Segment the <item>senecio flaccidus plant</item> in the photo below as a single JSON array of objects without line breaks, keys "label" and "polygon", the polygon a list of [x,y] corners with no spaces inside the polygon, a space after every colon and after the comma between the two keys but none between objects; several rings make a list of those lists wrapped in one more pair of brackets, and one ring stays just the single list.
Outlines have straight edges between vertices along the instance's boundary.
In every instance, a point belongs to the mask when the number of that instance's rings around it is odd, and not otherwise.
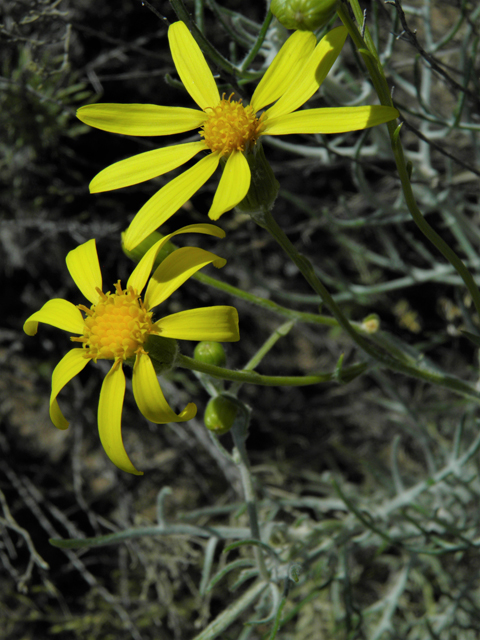
[{"label": "senecio flaccidus plant", "polygon": [[[192,340],[239,341],[238,314],[235,308],[230,306],[217,306],[186,310],[154,320],[153,309],[160,305],[192,275],[209,263],[221,268],[226,261],[212,253],[196,247],[179,248],[166,258],[149,277],[158,253],[171,237],[188,231],[223,237],[225,232],[213,225],[201,224],[185,227],[161,239],[147,251],[130,276],[124,289],[119,280],[114,286],[114,291],[104,293],[95,240],[90,240],[70,252],[66,259],[67,267],[75,283],[92,306],[76,305],[62,299],[52,299],[25,321],[24,330],[30,336],[36,335],[39,321],[78,335],[70,339],[81,346],[69,351],[57,365],[52,375],[52,389],[50,401],[50,417],[57,428],[66,429],[69,424],[59,408],[57,397],[63,387],[91,361],[112,360],[113,364],[102,385],[98,410],[98,425],[101,442],[108,456],[117,467],[132,474],[141,475],[131,462],[124,448],[121,433],[121,417],[126,384],[123,366],[128,363],[133,366],[132,385],[136,402],[142,414],[149,420],[158,424],[187,421],[196,415],[197,408],[193,402],[177,415],[169,406],[158,383],[157,374],[174,366],[177,355],[176,339]],[[147,284],[143,298],[141,293]]]},{"label": "senecio flaccidus plant", "polygon": [[252,172],[248,157],[260,143],[261,137],[294,134],[330,134],[361,130],[395,119],[399,113],[394,107],[366,106],[300,109],[317,91],[340,53],[348,32],[343,26],[331,30],[317,43],[314,34],[306,31],[296,31],[287,39],[256,88],[248,106],[231,94],[220,95],[215,80],[199,47],[184,22],[176,22],[169,26],[168,37],[172,56],[178,73],[186,89],[199,108],[195,109],[144,104],[98,104],[82,106],[76,114],[82,122],[105,131],[136,136],[161,136],[199,129],[200,140],[148,151],[116,163],[101,171],[90,183],[90,192],[107,191],[141,183],[177,168],[201,153],[208,152],[195,165],[166,184],[140,209],[127,230],[124,239],[126,249],[131,250],[173,215],[213,174],[221,164],[223,171],[208,214],[213,221],[243,201],[249,192]]}]

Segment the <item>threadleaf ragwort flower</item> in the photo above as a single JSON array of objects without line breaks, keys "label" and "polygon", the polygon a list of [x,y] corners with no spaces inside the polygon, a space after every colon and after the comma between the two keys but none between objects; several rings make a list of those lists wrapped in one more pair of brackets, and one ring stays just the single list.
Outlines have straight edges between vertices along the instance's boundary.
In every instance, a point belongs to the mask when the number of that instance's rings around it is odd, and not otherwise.
[{"label": "threadleaf ragwort flower", "polygon": [[[245,156],[263,135],[324,133],[329,134],[359,130],[390,121],[398,116],[398,111],[392,107],[374,106],[298,109],[311,98],[325,78],[341,50],[348,32],[343,26],[333,29],[317,44],[313,33],[298,31],[292,34],[284,44],[254,91],[250,105],[246,106],[231,96],[220,95],[213,76],[199,47],[184,22],[176,22],[169,27],[168,35],[172,56],[178,73],[187,91],[201,109],[135,104],[97,104],[81,107],[76,114],[86,124],[110,132],[139,136],[156,136],[186,132],[200,127],[201,140],[148,151],[111,165],[99,173],[90,184],[90,192],[107,191],[136,184],[164,174],[182,165],[201,152],[210,151],[208,155],[160,189],[138,212],[127,231],[124,240],[126,248],[130,250],[173,215],[212,175],[223,157],[226,161],[208,216],[215,220],[243,200],[250,186],[251,172]],[[259,114],[264,108],[273,103],[271,107]]]},{"label": "threadleaf ragwort flower", "polygon": [[[98,410],[98,423],[100,439],[109,458],[120,469],[134,474],[141,475],[131,462],[124,448],[121,433],[121,418],[126,384],[122,365],[126,361],[133,365],[132,385],[136,402],[142,414],[149,420],[158,424],[187,421],[196,415],[196,404],[190,403],[177,415],[169,406],[159,385],[155,369],[157,336],[168,339],[205,340],[224,342],[239,340],[238,315],[235,307],[217,306],[187,310],[154,320],[152,309],[162,303],[191,276],[209,263],[221,268],[227,261],[201,248],[187,247],[177,249],[160,264],[151,277],[142,301],[141,293],[146,284],[158,253],[172,236],[189,231],[222,237],[226,234],[214,225],[198,224],[185,227],[163,238],[150,248],[133,271],[124,290],[118,280],[114,292],[102,293],[102,277],[94,238],[70,252],[66,259],[67,267],[76,285],[91,304],[91,307],[73,304],[63,299],[52,299],[25,321],[24,330],[30,336],[36,335],[39,321],[81,336],[70,339],[83,345],[69,351],[53,370],[50,403],[50,417],[57,428],[66,429],[68,424],[59,407],[57,397],[64,386],[92,360],[106,359],[115,360],[102,385]],[[171,348],[167,358],[172,362],[173,358]]]}]

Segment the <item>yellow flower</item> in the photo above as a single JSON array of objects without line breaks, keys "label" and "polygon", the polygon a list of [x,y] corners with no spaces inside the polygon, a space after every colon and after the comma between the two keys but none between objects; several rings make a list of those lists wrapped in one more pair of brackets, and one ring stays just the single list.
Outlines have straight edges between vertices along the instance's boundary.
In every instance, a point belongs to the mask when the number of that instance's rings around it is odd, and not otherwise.
[{"label": "yellow flower", "polygon": [[[152,361],[156,337],[193,340],[239,341],[238,314],[234,307],[218,306],[187,310],[154,320],[152,309],[163,302],[192,275],[201,268],[211,263],[218,267],[225,265],[225,260],[201,248],[187,247],[177,249],[160,264],[150,279],[142,300],[141,293],[146,284],[158,252],[172,236],[187,232],[196,232],[223,237],[225,232],[212,225],[200,224],[185,227],[165,237],[152,246],[135,268],[123,290],[118,280],[114,292],[102,293],[102,278],[94,239],[88,241],[70,252],[66,259],[67,267],[75,283],[92,306],[75,305],[63,299],[52,299],[25,321],[24,330],[28,335],[36,335],[39,321],[80,336],[70,340],[82,343],[81,347],[70,350],[55,367],[52,377],[52,390],[50,400],[50,416],[56,428],[65,429],[69,426],[58,405],[57,396],[66,384],[85,367],[90,360],[108,359],[114,362],[102,385],[98,410],[98,425],[101,442],[111,461],[122,470],[141,475],[131,462],[124,448],[121,433],[121,418],[125,389],[125,378],[122,367],[126,359],[133,364],[132,384],[135,400],[142,414],[150,421],[160,424],[187,421],[196,415],[196,404],[190,403],[178,416],[169,406],[161,390]],[[148,353],[152,344],[152,359]]]},{"label": "yellow flower", "polygon": [[[343,26],[332,30],[316,45],[315,36],[309,32],[295,31],[284,44],[254,91],[250,105],[220,95],[213,76],[199,47],[183,22],[176,22],[169,27],[168,35],[172,56],[178,73],[187,90],[200,109],[195,109],[136,104],[98,104],[81,107],[76,114],[82,122],[105,131],[138,136],[156,136],[186,132],[200,127],[201,140],[148,151],[111,165],[99,173],[90,184],[90,192],[107,191],[139,183],[164,174],[182,165],[201,152],[211,151],[192,167],[161,188],[138,212],[127,231],[124,239],[126,248],[130,250],[168,219],[210,178],[223,158],[226,162],[208,215],[213,221],[238,204],[247,195],[252,175],[245,157],[262,135],[325,133],[339,133],[359,130],[389,121],[398,116],[398,111],[392,107],[380,106],[298,109],[317,91],[340,52],[348,33]],[[261,112],[268,104],[273,106]]]}]

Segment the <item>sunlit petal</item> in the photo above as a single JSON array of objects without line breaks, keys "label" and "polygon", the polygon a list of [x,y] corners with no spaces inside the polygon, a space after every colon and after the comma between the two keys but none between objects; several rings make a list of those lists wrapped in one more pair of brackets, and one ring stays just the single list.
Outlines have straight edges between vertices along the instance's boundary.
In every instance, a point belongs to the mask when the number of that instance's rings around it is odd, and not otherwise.
[{"label": "sunlit petal", "polygon": [[141,136],[148,136],[167,135],[186,132],[197,128],[206,120],[206,113],[195,109],[144,104],[127,104],[105,103],[83,106],[77,110],[77,117],[86,124],[104,131],[128,135]]},{"label": "sunlit petal", "polygon": [[278,117],[268,123],[266,134],[271,135],[300,134],[322,133],[326,134],[341,133],[360,130],[390,121],[398,117],[399,113],[394,107],[376,106],[342,107],[310,109],[299,111]]},{"label": "sunlit petal", "polygon": [[222,214],[231,209],[244,199],[250,187],[251,173],[248,163],[243,153],[236,151],[231,154],[228,159],[225,166],[210,209],[208,213],[209,218],[216,221]]},{"label": "sunlit petal", "polygon": [[184,247],[178,249],[168,256],[165,259],[158,267],[153,274],[148,284],[144,300],[147,309],[151,309],[159,305],[166,299],[186,281],[190,277],[200,269],[205,266],[212,263],[217,267],[223,267],[226,261],[212,253],[196,247]]},{"label": "sunlit petal", "polygon": [[161,333],[162,337],[197,341],[210,340],[218,342],[231,342],[240,340],[238,321],[238,313],[235,308],[228,306],[216,306],[187,310],[164,317],[157,321],[154,326]]},{"label": "sunlit petal", "polygon": [[79,289],[87,299],[94,304],[98,302],[99,296],[97,289],[102,289],[102,277],[96,247],[95,239],[91,239],[68,253],[66,260],[67,267],[73,280]]},{"label": "sunlit petal", "polygon": [[159,424],[164,424],[172,422],[182,422],[191,419],[196,415],[197,409],[195,404],[190,403],[178,416],[169,406],[163,394],[150,358],[143,354],[137,355],[133,371],[132,384],[134,396],[141,413],[150,421]]},{"label": "sunlit petal", "polygon": [[152,269],[157,256],[164,245],[174,236],[185,233],[200,233],[214,236],[220,238],[225,237],[225,233],[221,228],[214,225],[203,223],[198,223],[186,226],[164,237],[152,246],[144,255],[132,273],[127,283],[127,287],[131,286],[139,293],[143,290]]},{"label": "sunlit petal", "polygon": [[192,197],[216,170],[220,158],[218,153],[212,153],[203,158],[192,167],[172,180],[156,193],[139,211],[126,231],[124,238],[124,245],[127,250],[131,251],[151,233],[167,220]]},{"label": "sunlit petal", "polygon": [[113,366],[105,378],[101,390],[98,411],[98,423],[100,439],[107,455],[116,466],[124,471],[137,475],[143,475],[143,472],[138,471],[131,462],[124,448],[121,430],[121,421],[125,389],[125,376],[122,369],[121,363],[117,362]]},{"label": "sunlit petal", "polygon": [[71,303],[63,299],[52,299],[45,303],[41,309],[32,315],[25,321],[23,328],[26,334],[32,336],[37,333],[39,321],[71,333],[82,334],[84,327],[84,321],[81,312]]},{"label": "sunlit petal", "polygon": [[50,416],[53,423],[58,429],[66,429],[69,424],[63,415],[59,407],[57,400],[57,396],[70,380],[83,370],[90,360],[85,358],[83,349],[71,349],[60,361],[55,368],[52,375],[52,388],[50,400]]},{"label": "sunlit petal", "polygon": [[152,150],[133,156],[109,166],[96,175],[89,185],[91,193],[102,192],[125,187],[143,182],[164,174],[180,166],[188,161],[201,151],[207,149],[204,140]]},{"label": "sunlit petal", "polygon": [[340,52],[347,36],[346,27],[340,26],[327,33],[318,44],[304,67],[298,75],[296,81],[292,82],[289,88],[285,93],[266,113],[266,123],[272,118],[290,113],[305,103],[317,90],[325,78]]},{"label": "sunlit petal", "polygon": [[181,21],[170,24],[168,36],[173,60],[179,76],[187,91],[200,108],[204,110],[208,107],[216,106],[220,101],[220,96],[212,73],[206,62],[205,58],[198,45],[185,24]]},{"label": "sunlit petal", "polygon": [[314,48],[316,43],[313,33],[306,31],[295,31],[285,42],[266,71],[253,94],[250,104],[256,112],[278,99],[299,76]]}]

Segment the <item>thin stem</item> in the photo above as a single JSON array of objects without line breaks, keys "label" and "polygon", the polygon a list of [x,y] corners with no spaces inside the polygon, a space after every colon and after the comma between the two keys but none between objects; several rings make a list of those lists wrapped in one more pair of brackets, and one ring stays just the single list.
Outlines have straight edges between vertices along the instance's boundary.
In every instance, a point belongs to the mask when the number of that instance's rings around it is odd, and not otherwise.
[{"label": "thin stem", "polygon": [[263,386],[304,386],[333,381],[349,382],[364,372],[368,365],[361,363],[346,367],[341,370],[340,375],[336,372],[302,376],[272,376],[262,375],[252,371],[236,371],[200,362],[179,353],[175,364],[180,367],[210,375],[219,378],[235,382],[255,384]]},{"label": "thin stem", "polygon": [[260,49],[262,45],[271,22],[273,18],[273,15],[270,10],[267,13],[267,14],[260,30],[256,41],[254,45],[249,53],[246,57],[241,66],[241,70],[242,72],[246,71]]}]

